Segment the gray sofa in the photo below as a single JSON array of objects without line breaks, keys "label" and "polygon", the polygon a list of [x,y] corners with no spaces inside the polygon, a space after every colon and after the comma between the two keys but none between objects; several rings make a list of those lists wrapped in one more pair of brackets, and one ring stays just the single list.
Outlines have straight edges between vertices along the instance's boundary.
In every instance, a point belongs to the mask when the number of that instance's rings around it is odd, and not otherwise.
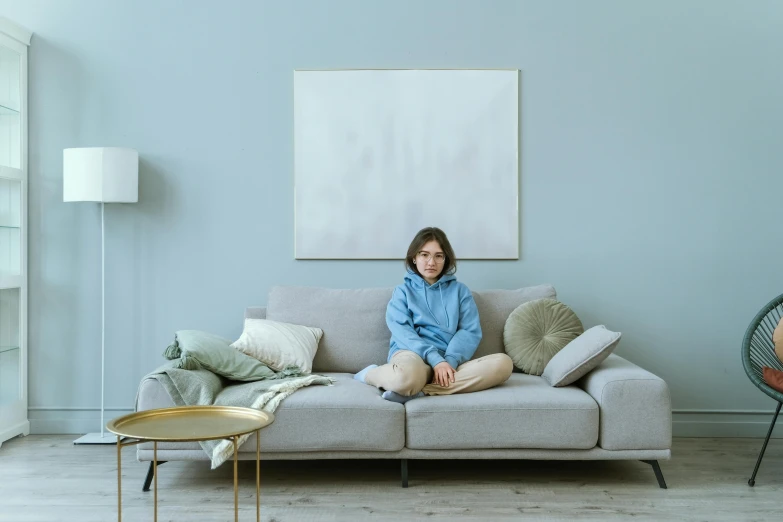
[{"label": "gray sofa", "polygon": [[[372,363],[383,364],[387,357],[390,334],[385,323],[385,311],[393,288],[372,288],[345,290],[309,287],[275,287],[270,291],[266,308],[247,308],[246,316],[317,327],[325,331],[313,363],[313,372],[335,377],[334,386],[309,386],[286,398],[276,412],[276,420],[261,432],[262,459],[401,459],[403,487],[407,487],[407,459],[639,460],[652,465],[661,488],[666,487],[658,462],[671,457],[671,412],[669,390],[664,380],[613,353],[600,366],[569,387],[553,388],[540,377],[515,372],[504,385],[478,393],[418,398],[403,405],[381,399],[381,391],[353,379],[353,374]],[[507,317],[520,303],[544,297],[556,298],[555,289],[547,284],[515,290],[474,291],[484,336],[474,357],[503,351],[503,328]],[[142,410],[175,406],[171,398],[157,381],[149,378],[140,383],[137,409]],[[158,443],[158,460],[210,460],[198,443]],[[240,448],[240,459],[255,459],[256,440],[254,435]],[[137,460],[153,461],[152,444],[137,445]],[[148,490],[152,465],[143,489]]]}]

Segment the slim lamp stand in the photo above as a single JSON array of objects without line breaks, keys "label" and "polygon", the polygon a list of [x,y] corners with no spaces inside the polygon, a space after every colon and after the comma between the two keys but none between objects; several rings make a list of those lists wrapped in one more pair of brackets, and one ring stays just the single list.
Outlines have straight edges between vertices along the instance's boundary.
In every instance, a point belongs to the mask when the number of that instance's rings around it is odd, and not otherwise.
[{"label": "slim lamp stand", "polygon": [[85,147],[81,148],[68,148],[63,150],[63,202],[101,202],[101,382],[100,433],[89,433],[75,440],[73,444],[89,444],[116,445],[117,441],[113,434],[107,432],[105,420],[105,261],[105,203],[138,203],[138,152],[134,149],[119,147]]},{"label": "slim lamp stand", "polygon": [[100,444],[115,445],[118,439],[112,435],[105,432],[104,412],[105,410],[104,402],[105,370],[105,238],[104,211],[105,203],[101,201],[101,288],[102,296],[101,325],[102,325],[101,338],[101,432],[87,434],[74,441],[74,444]]}]

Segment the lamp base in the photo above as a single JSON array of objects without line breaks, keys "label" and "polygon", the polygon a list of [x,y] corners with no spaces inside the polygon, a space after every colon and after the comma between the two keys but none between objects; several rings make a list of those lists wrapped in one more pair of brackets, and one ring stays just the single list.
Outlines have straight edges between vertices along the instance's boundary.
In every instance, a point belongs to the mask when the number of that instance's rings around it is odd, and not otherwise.
[{"label": "lamp base", "polygon": [[111,433],[89,433],[77,439],[72,443],[75,445],[89,444],[96,445],[116,445],[117,441],[117,436]]}]

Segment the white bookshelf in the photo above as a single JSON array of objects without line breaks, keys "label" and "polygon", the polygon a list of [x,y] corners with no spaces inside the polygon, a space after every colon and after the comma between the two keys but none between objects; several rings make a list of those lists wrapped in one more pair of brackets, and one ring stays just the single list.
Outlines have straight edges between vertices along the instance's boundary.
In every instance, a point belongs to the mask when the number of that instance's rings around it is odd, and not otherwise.
[{"label": "white bookshelf", "polygon": [[27,303],[28,287],[27,264],[27,200],[28,178],[27,121],[27,85],[28,47],[32,36],[30,32],[7,19],[0,17],[0,445],[9,438],[29,434],[27,377],[28,363],[27,330]]}]

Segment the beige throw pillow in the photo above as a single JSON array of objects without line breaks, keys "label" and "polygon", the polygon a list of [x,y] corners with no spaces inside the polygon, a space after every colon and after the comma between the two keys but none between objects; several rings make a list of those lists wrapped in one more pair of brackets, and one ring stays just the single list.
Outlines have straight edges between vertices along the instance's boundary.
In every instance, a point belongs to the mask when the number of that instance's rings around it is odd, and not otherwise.
[{"label": "beige throw pillow", "polygon": [[779,360],[783,363],[783,319],[782,317],[778,324],[773,333],[773,341],[775,348],[775,352]]},{"label": "beige throw pillow", "polygon": [[323,333],[322,329],[263,319],[247,318],[244,324],[244,329],[239,339],[232,343],[232,347],[249,356],[260,361],[276,371],[280,371],[293,366],[299,368],[305,374],[311,373],[313,360]]},{"label": "beige throw pillow", "polygon": [[608,330],[602,324],[589,329],[568,344],[551,358],[544,370],[542,376],[551,386],[558,387],[566,386],[571,384],[594,369],[610,355],[620,341],[621,333]]}]

